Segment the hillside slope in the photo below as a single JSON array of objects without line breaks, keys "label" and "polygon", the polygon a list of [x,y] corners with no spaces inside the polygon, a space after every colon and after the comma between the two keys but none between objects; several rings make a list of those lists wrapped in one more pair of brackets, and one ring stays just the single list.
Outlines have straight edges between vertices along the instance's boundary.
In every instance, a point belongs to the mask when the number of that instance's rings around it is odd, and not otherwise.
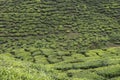
[{"label": "hillside slope", "polygon": [[[55,79],[56,80],[94,80],[119,80],[119,67],[120,62],[119,59],[120,55],[119,51],[120,43],[120,0],[0,0],[0,50],[1,56],[5,57],[9,54],[10,59],[22,60],[24,62],[19,61],[18,62],[13,60],[13,63],[17,64],[21,62],[21,64],[28,64],[34,64],[38,65],[38,64],[46,66],[45,70],[50,68],[54,70],[48,70],[45,75],[51,75],[50,76],[51,80]],[[19,68],[22,74],[14,79],[20,79],[21,75],[25,75],[22,77],[31,76],[34,74],[27,75],[22,70],[25,68]],[[25,79],[32,80],[33,78],[34,77],[25,78]],[[5,78],[1,78],[2,80],[6,80],[5,76],[0,75]],[[7,75],[16,75],[11,72]],[[35,70],[35,75],[38,75],[36,68]],[[46,80],[44,75],[43,79],[37,79],[40,80]],[[6,63],[10,60],[5,60]],[[4,70],[5,69],[9,70],[5,66]],[[110,72],[107,71],[109,67]],[[53,71],[53,77],[51,74]],[[36,78],[39,76],[35,76],[34,78]],[[15,70],[10,70],[14,72],[16,69]],[[12,68],[14,69],[14,64]],[[32,69],[34,68],[30,68],[30,70]]]},{"label": "hillside slope", "polygon": [[[93,48],[102,46],[106,45],[109,41],[119,44],[120,38],[119,33],[120,35],[120,22],[119,17],[120,9],[119,0],[107,0],[103,1],[93,0],[95,1],[89,0],[60,0],[62,1],[55,0],[57,1],[51,0],[39,0],[19,0],[21,1],[13,0],[0,0],[0,37],[3,37],[4,39],[5,40],[5,37],[13,37],[12,39],[14,39],[14,37],[19,37],[25,38],[30,36],[34,37],[38,39],[41,38],[46,40],[46,42],[53,43],[53,42],[57,43],[56,46],[63,48],[71,49],[82,48],[83,46],[87,48]],[[8,39],[5,41],[2,42],[4,42],[8,41]]]}]

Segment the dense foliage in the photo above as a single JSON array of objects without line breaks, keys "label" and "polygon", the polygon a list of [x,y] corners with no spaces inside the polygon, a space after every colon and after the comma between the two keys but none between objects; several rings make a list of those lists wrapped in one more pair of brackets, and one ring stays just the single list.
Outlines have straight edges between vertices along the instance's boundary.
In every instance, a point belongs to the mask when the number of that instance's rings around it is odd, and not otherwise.
[{"label": "dense foliage", "polygon": [[120,80],[120,52],[119,48],[120,42],[120,0],[0,0],[0,58],[0,80],[58,80]]}]

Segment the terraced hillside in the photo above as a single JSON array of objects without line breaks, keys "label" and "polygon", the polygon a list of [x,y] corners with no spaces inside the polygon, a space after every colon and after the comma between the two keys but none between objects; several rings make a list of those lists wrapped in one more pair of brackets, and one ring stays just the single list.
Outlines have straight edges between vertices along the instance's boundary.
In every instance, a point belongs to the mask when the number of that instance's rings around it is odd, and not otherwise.
[{"label": "terraced hillside", "polygon": [[[120,59],[119,61],[120,53],[120,0],[62,0],[0,0],[0,50],[1,56],[0,60],[1,71],[0,75],[2,80],[31,80],[48,80],[48,78],[52,80],[120,80]],[[16,69],[20,71],[21,74],[16,74]],[[11,58],[6,61],[4,57]],[[13,62],[15,64],[8,64],[8,62]],[[30,68],[29,72],[26,70],[29,66]],[[20,65],[16,68],[17,65],[13,65],[17,64]],[[35,65],[34,67],[30,67],[31,65]],[[32,75],[37,75],[38,76],[33,77]],[[40,74],[44,75],[43,78]],[[27,66],[24,64],[30,64]],[[40,68],[44,70],[40,71]],[[2,75],[6,74],[9,76]],[[6,65],[11,65],[7,67]],[[9,68],[10,66],[10,70],[8,72]],[[38,70],[40,73],[37,73]],[[3,59],[1,59],[2,57],[3,55]],[[4,60],[5,65],[3,63]],[[32,72],[36,72],[34,73],[32,74]],[[49,76],[46,78],[44,77]],[[26,71],[26,73],[23,72]]]}]

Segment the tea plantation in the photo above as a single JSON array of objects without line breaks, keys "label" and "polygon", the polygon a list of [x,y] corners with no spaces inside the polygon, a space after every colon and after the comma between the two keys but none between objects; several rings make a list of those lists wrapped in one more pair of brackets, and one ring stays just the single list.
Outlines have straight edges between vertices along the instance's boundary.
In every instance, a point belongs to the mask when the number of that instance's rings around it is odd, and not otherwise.
[{"label": "tea plantation", "polygon": [[0,0],[0,80],[120,80],[120,0]]}]

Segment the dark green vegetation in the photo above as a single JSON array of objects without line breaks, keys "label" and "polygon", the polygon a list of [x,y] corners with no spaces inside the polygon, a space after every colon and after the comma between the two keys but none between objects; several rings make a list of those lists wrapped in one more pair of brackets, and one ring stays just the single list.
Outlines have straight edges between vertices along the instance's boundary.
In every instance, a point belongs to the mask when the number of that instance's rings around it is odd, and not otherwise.
[{"label": "dark green vegetation", "polygon": [[0,80],[120,80],[120,22],[120,0],[0,0],[0,58]]}]

